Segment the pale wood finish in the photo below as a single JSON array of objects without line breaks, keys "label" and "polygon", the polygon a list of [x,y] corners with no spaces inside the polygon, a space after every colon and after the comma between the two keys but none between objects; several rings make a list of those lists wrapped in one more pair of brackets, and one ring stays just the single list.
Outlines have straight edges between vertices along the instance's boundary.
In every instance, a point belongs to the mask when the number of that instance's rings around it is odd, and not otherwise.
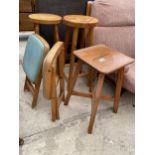
[{"label": "pale wood finish", "polygon": [[73,27],[82,28],[86,28],[95,27],[97,25],[98,21],[96,18],[88,16],[82,15],[67,15],[63,17],[63,23],[68,26]]},{"label": "pale wood finish", "polygon": [[37,35],[38,33],[39,35],[40,31],[39,25],[41,24],[45,24],[48,25],[46,24],[50,25],[49,24],[53,26],[54,36],[54,40],[55,42],[59,41],[60,37],[59,39],[59,29],[58,25],[61,23],[62,17],[57,15],[45,13],[32,13],[34,14],[30,14],[29,17],[30,20],[33,24],[34,22],[34,30]]},{"label": "pale wood finish", "polygon": [[[70,32],[71,28],[73,29],[72,44],[70,56],[70,63],[69,74],[68,81],[68,85],[67,87],[69,92],[70,87],[71,75],[74,70],[74,57],[73,52],[76,48],[78,40],[78,36],[79,32],[81,32],[81,36],[80,45],[81,48],[85,47],[86,31],[89,31],[88,35],[89,41],[88,46],[94,45],[93,44],[93,29],[96,25],[98,22],[98,20],[96,18],[82,15],[68,15],[63,17],[63,23],[67,26],[65,42],[65,51],[67,52]],[[82,71],[82,68],[81,69]]]},{"label": "pale wood finish", "polygon": [[60,23],[62,19],[62,17],[54,14],[42,13],[32,13],[34,14],[30,14],[29,17],[30,21],[34,22],[32,23],[41,24],[52,24],[52,25],[56,24],[60,24]]},{"label": "pale wood finish", "polygon": [[[65,94],[64,91],[64,43],[62,42],[57,42],[49,52],[44,61],[44,81],[43,85],[44,89],[44,97],[48,99],[51,99],[51,105],[52,121],[54,121],[60,118],[59,113],[59,105],[62,99],[63,101],[64,99]],[[57,90],[58,81],[59,79],[60,84],[60,90],[58,93]],[[60,78],[58,79],[56,78]],[[58,94],[59,93],[61,94]]]},{"label": "pale wood finish", "polygon": [[[42,76],[42,68],[43,60],[42,63],[40,65],[39,73],[34,83],[33,83],[29,80],[27,76],[26,76],[24,88],[24,91],[29,90],[27,91],[31,91],[32,95],[33,95],[32,108],[36,107],[37,103],[38,96],[41,82]],[[50,47],[49,46],[49,45],[46,40],[37,34],[35,34],[38,39],[43,43],[44,47],[44,58],[48,52]]]},{"label": "pale wood finish", "polygon": [[[110,100],[114,98],[110,96],[103,96],[101,95],[104,78],[106,75],[117,71],[117,81],[114,99],[114,103],[113,108],[114,112],[118,111],[119,100],[122,86],[123,82],[124,72],[124,66],[128,65],[134,61],[135,60],[119,52],[104,45],[96,45],[98,46],[94,46],[87,48],[74,51],[74,55],[79,58],[75,69],[72,73],[71,75],[70,88],[68,91],[65,103],[65,105],[68,105],[71,95],[74,95],[86,97],[91,97],[92,99],[91,115],[88,129],[88,133],[92,133],[93,127],[98,106],[100,98],[101,99],[103,99]],[[96,89],[91,93],[86,93],[74,90],[73,89],[75,85],[82,63],[82,62],[87,64],[90,67],[95,70],[99,72],[98,83],[97,81]]]}]

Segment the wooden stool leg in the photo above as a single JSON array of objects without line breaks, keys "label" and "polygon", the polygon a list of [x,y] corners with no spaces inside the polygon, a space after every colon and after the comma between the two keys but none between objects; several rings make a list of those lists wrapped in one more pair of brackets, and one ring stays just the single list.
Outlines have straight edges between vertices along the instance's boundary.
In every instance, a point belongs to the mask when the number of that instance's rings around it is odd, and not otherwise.
[{"label": "wooden stool leg", "polygon": [[87,37],[89,41],[88,46],[92,46],[94,43],[94,27],[93,27],[89,29]]},{"label": "wooden stool leg", "polygon": [[92,102],[91,111],[91,115],[88,129],[88,133],[91,134],[92,132],[93,127],[96,114],[99,103],[99,101],[101,96],[102,88],[104,80],[104,75],[100,73],[99,75],[97,84],[96,89],[93,94]]},{"label": "wooden stool leg", "polygon": [[113,109],[116,114],[118,110],[120,96],[123,82],[124,74],[124,67],[118,70],[117,80],[115,94],[114,102],[114,106]]},{"label": "wooden stool leg", "polygon": [[65,42],[64,43],[65,49],[65,53],[67,53],[69,40],[70,38],[70,31],[71,31],[70,27],[67,26],[66,29]]},{"label": "wooden stool leg", "polygon": [[[89,68],[89,69],[88,73],[89,71],[88,77],[88,81],[89,91],[92,92],[92,85],[94,77],[93,75],[94,75],[93,69],[91,68]],[[92,46],[93,45],[94,37],[94,28],[93,27],[89,29],[87,37],[89,41],[88,46]]]},{"label": "wooden stool leg", "polygon": [[74,28],[73,32],[72,45],[70,56],[70,66],[69,71],[68,86],[68,92],[70,89],[70,85],[72,78],[71,80],[71,75],[73,71],[74,67],[74,62],[75,56],[73,55],[73,51],[76,49],[78,36],[78,28]]},{"label": "wooden stool leg", "polygon": [[[71,28],[67,26],[66,28],[66,32],[64,44],[65,52],[64,57],[66,62],[66,55],[68,51],[68,47],[70,36]],[[68,78],[66,74],[64,74],[64,77],[67,82]]]},{"label": "wooden stool leg", "polygon": [[[85,33],[86,30],[82,28],[81,30],[80,28],[80,48],[84,48],[85,46],[85,37],[86,31]],[[81,70],[83,70],[82,67],[81,65],[81,67],[80,73],[81,75],[83,71]]]},{"label": "wooden stool leg", "polygon": [[34,24],[34,29],[36,34],[40,34],[40,31],[39,24]]},{"label": "wooden stool leg", "polygon": [[88,80],[89,92],[92,92],[93,86],[94,74],[94,70],[91,68],[89,68]]},{"label": "wooden stool leg", "polygon": [[85,29],[81,29],[80,32],[81,37],[80,40],[80,48],[84,48],[85,46]]},{"label": "wooden stool leg", "polygon": [[72,73],[72,77],[70,83],[70,88],[67,93],[67,95],[65,101],[65,105],[68,105],[70,98],[71,95],[75,84],[76,82],[76,80],[78,76],[79,72],[81,68],[82,63],[81,60],[78,60],[77,65],[75,69],[75,71],[76,72]]},{"label": "wooden stool leg", "polygon": [[58,25],[54,25],[54,38],[55,42],[59,41],[59,30]]}]

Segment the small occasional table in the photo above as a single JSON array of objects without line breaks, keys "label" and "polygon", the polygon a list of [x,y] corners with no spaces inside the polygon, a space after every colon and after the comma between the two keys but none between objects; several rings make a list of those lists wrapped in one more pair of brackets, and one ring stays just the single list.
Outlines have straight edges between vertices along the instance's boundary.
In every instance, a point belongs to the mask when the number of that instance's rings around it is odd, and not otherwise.
[{"label": "small occasional table", "polygon": [[[71,29],[73,30],[72,43],[71,47],[70,60],[69,76],[68,79],[68,91],[70,88],[70,82],[69,82],[71,79],[71,73],[73,72],[74,66],[74,60],[75,56],[73,55],[73,51],[75,50],[77,46],[78,38],[79,31],[81,31],[82,35],[81,33],[80,43],[80,47],[83,48],[85,43],[84,43],[86,39],[87,38],[88,44],[87,42],[87,46],[89,46],[93,45],[93,30],[96,25],[97,25],[98,21],[96,18],[88,16],[82,15],[67,15],[63,17],[63,22],[66,26],[67,27],[66,30],[65,47],[65,51],[67,51],[68,47],[68,45],[70,37]],[[86,35],[87,32],[87,36]]]},{"label": "small occasional table", "polygon": [[35,32],[35,33],[39,34],[39,25],[41,24],[52,25],[54,29],[54,38],[55,42],[58,41],[59,41],[59,30],[58,26],[61,22],[62,21],[62,17],[54,14],[42,13],[33,13],[35,14],[31,14],[30,13],[29,18],[32,23],[34,23],[35,27],[34,26]]},{"label": "small occasional table", "polygon": [[[120,95],[123,82],[124,72],[124,67],[134,61],[133,59],[119,52],[104,45],[98,45],[90,47],[84,49],[76,50],[73,54],[78,58],[78,62],[75,71],[71,74],[71,78],[70,85],[71,86],[70,91],[69,90],[65,101],[65,105],[68,105],[71,95],[74,95],[86,97],[91,97],[92,99],[91,114],[91,116],[88,129],[88,133],[92,133],[93,126],[98,106],[100,98],[101,99],[111,99],[114,97],[107,96],[103,96],[101,95],[104,79],[106,75],[116,72],[117,73],[116,90],[115,89],[114,104],[113,109],[116,114],[118,110],[118,108]],[[73,90],[76,80],[83,62],[93,69],[99,73],[97,84],[92,93],[91,92],[87,93],[82,92]]]}]

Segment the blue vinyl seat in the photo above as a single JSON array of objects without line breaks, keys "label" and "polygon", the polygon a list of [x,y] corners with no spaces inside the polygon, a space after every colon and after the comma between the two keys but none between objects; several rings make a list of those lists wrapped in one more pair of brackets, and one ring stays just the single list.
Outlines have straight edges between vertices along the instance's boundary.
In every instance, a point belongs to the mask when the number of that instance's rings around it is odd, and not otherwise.
[{"label": "blue vinyl seat", "polygon": [[23,63],[23,68],[29,80],[34,83],[36,81],[37,77],[37,76],[39,73],[40,69],[44,56],[44,45],[35,35],[31,35],[28,40],[24,56]]}]

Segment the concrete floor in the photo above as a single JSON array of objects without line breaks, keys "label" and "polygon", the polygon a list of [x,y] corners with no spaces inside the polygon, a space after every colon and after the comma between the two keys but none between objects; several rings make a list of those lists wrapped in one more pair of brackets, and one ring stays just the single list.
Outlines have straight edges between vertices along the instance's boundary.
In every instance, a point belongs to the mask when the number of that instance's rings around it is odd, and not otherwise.
[{"label": "concrete floor", "polygon": [[[20,149],[20,155],[88,155],[134,155],[135,145],[135,112],[133,106],[135,96],[129,92],[125,92],[121,97],[120,102],[119,111],[116,115],[112,111],[112,102],[101,101],[98,110],[93,132],[91,135],[87,134],[87,129],[90,116],[90,112],[91,100],[87,98],[84,98],[72,96],[70,102],[69,106],[64,106],[63,103],[60,106],[60,121],[54,122],[54,124],[51,120],[51,110],[50,101],[43,98],[42,87],[41,85],[37,108],[33,109],[31,108],[32,96],[29,92],[24,92],[23,90],[25,75],[22,68],[22,59],[26,43],[25,39],[19,42],[19,72],[20,70],[19,78],[20,82],[19,95],[20,96],[19,101],[20,117],[19,115],[20,126],[20,137],[24,138],[25,143]],[[87,90],[86,79],[81,77],[76,84],[77,89]],[[103,91],[104,94],[114,94],[114,88],[109,85],[105,83]]]}]

